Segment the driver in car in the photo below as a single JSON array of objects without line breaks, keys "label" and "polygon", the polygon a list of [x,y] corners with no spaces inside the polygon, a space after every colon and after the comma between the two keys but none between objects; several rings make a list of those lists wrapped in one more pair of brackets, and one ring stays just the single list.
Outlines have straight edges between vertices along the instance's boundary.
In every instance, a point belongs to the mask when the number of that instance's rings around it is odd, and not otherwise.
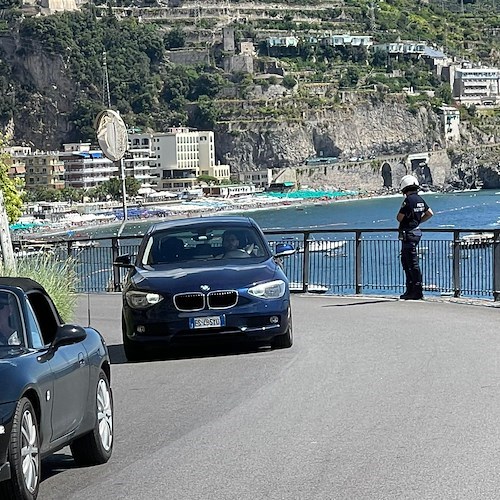
[{"label": "driver in car", "polygon": [[0,293],[0,345],[15,345],[13,346],[21,345],[21,341],[18,333],[12,326],[12,322],[13,314],[16,310],[12,302],[7,293]]},{"label": "driver in car", "polygon": [[245,249],[240,248],[240,239],[237,233],[230,231],[226,231],[223,235],[223,239],[222,243],[224,254],[216,256],[216,258],[228,257],[229,258],[241,258],[250,257],[249,252]]}]

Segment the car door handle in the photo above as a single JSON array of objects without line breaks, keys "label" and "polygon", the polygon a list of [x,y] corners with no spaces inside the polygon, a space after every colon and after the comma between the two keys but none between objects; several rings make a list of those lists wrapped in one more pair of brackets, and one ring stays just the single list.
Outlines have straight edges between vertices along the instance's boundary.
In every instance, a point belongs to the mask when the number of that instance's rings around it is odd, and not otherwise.
[{"label": "car door handle", "polygon": [[78,356],[78,362],[80,366],[84,366],[85,364],[85,359],[83,353],[79,353]]}]

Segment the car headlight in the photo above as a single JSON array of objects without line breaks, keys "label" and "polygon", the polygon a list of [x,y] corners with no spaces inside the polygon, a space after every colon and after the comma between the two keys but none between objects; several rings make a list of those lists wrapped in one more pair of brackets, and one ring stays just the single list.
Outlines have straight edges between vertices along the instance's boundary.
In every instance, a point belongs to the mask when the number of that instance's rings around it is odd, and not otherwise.
[{"label": "car headlight", "polygon": [[159,294],[150,292],[132,291],[128,291],[125,295],[126,300],[129,306],[134,309],[144,309],[152,306],[159,303],[164,298]]},{"label": "car headlight", "polygon": [[265,299],[275,299],[283,297],[285,293],[286,289],[286,283],[282,280],[277,280],[269,282],[260,284],[249,288],[248,293],[257,297]]}]

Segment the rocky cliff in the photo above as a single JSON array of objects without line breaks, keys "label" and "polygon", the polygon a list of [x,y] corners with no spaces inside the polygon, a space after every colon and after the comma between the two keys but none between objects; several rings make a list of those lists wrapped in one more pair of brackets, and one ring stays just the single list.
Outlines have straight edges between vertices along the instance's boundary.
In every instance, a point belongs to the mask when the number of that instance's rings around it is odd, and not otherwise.
[{"label": "rocky cliff", "polygon": [[[304,114],[301,122],[270,122],[260,121],[240,123],[237,119],[218,127],[216,131],[216,148],[219,157],[230,164],[235,171],[259,170],[264,168],[283,169],[289,167],[294,169],[294,178],[300,185],[318,189],[353,189],[363,191],[382,191],[388,188],[382,174],[382,167],[387,164],[391,177],[390,188],[396,188],[401,177],[412,170],[407,159],[408,154],[428,153],[430,170],[429,187],[436,190],[465,189],[479,187],[500,188],[499,153],[487,143],[488,137],[469,126],[463,130],[461,143],[448,150],[443,137],[441,119],[427,103],[415,108],[408,106],[405,97],[400,95],[363,97],[350,95],[344,97],[344,103],[331,109],[312,110]],[[319,166],[306,166],[305,159],[322,156],[355,160]],[[476,146],[485,143],[486,154]],[[362,156],[363,160],[354,161]]]},{"label": "rocky cliff", "polygon": [[373,95],[364,98],[352,95],[340,105],[332,109],[305,111],[300,122],[269,122],[239,123],[236,119],[231,123],[218,126],[216,142],[217,155],[224,159],[228,159],[237,171],[267,168],[298,167],[310,156],[337,156],[350,157],[416,153],[444,146],[442,142],[440,119],[428,106],[422,106],[412,113],[402,95],[379,97]]},{"label": "rocky cliff", "polygon": [[[218,124],[215,129],[217,159],[230,165],[233,172],[254,171],[268,168],[279,169],[293,167],[301,178],[300,182],[315,187],[336,187],[371,190],[380,189],[383,183],[380,171],[382,163],[373,161],[323,170],[317,169],[312,176],[311,170],[304,167],[305,159],[312,157],[373,157],[394,156],[446,149],[440,118],[429,104],[409,106],[404,95],[342,93],[339,101],[332,106],[301,107],[300,97],[281,88],[273,96],[275,103],[279,104],[279,95],[285,95],[299,111],[292,120],[281,118],[270,120],[260,118],[243,120],[236,113],[227,120]],[[22,84],[24,94],[15,96],[17,104],[14,118],[0,125],[10,132],[16,143],[31,143],[39,149],[59,149],[64,142],[71,142],[74,125],[70,119],[78,91],[79,85],[68,77],[65,61],[59,56],[52,56],[33,46],[27,47],[14,36],[6,34],[0,36],[2,57],[9,65],[12,77]],[[469,126],[463,130],[461,143],[455,146],[449,155],[431,155],[430,164],[434,186],[439,189],[482,186],[496,189],[500,187],[499,152],[489,146],[487,155],[476,146],[490,143],[492,138]],[[397,166],[399,162],[395,160],[390,167],[401,173]]]}]

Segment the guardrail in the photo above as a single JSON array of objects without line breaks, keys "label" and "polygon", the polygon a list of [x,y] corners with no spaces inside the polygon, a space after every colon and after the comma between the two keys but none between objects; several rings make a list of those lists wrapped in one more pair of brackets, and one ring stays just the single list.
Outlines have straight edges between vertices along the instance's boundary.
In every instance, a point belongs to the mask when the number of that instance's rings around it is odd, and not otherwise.
[{"label": "guardrail", "polygon": [[[295,228],[287,230],[264,230],[271,246],[286,240],[296,248],[296,253],[283,259],[283,265],[290,280],[292,291],[336,294],[374,294],[399,295],[404,289],[404,275],[399,261],[400,243],[397,238],[397,230],[391,229],[318,229]],[[500,300],[500,229],[423,229],[423,236],[419,246],[420,261],[423,274],[424,290],[427,294]],[[63,259],[70,255],[74,258],[80,278],[76,292],[88,292],[119,291],[125,271],[112,265],[115,258],[122,253],[136,254],[142,235],[106,238],[67,240],[46,243],[59,258]],[[25,246],[25,258],[30,258]]]}]

